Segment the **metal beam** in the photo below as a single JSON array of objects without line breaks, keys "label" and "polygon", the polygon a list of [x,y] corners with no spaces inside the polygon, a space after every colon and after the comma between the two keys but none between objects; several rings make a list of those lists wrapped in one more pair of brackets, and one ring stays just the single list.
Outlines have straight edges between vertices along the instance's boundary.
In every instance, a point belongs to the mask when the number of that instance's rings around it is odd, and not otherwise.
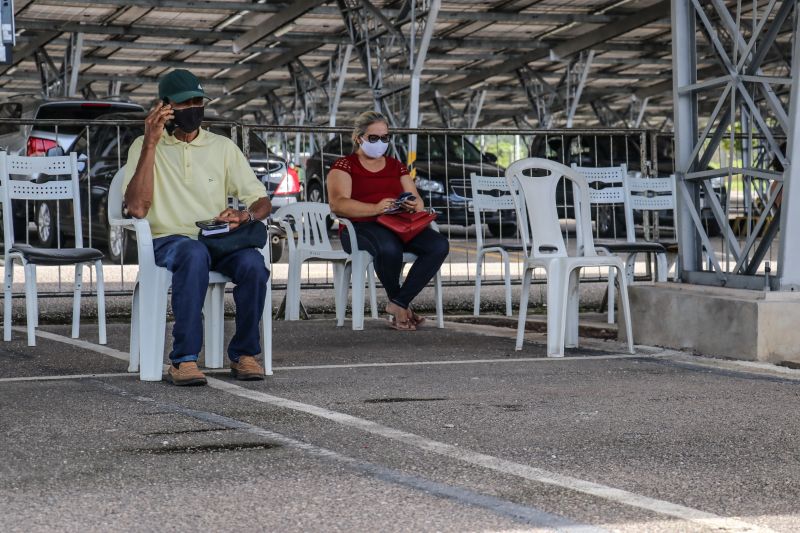
[{"label": "metal beam", "polygon": [[59,36],[60,32],[47,31],[37,35],[34,38],[19,49],[14,50],[13,58],[10,64],[0,66],[0,75],[4,74],[12,68],[24,60],[29,58],[37,50]]},{"label": "metal beam", "polygon": [[241,87],[245,84],[274,69],[281,68],[298,57],[318,47],[318,44],[302,45],[291,48],[288,52],[279,55],[262,62],[258,62],[248,63],[251,67],[249,71],[237,77],[225,84],[226,91],[231,92]]},{"label": "metal beam", "polygon": [[591,30],[575,38],[567,40],[549,50],[541,50],[506,59],[498,65],[477,71],[462,78],[448,83],[438,85],[436,89],[446,95],[463,89],[484,81],[488,78],[513,71],[532,62],[552,57],[567,57],[584,50],[591,48],[595,45],[656,21],[669,15],[669,0],[662,0],[642,13],[634,14],[597,29]]},{"label": "metal beam", "polygon": [[298,0],[291,3],[282,10],[236,39],[233,44],[233,49],[234,53],[240,53],[256,42],[286,26],[310,10],[326,1],[327,0]]}]

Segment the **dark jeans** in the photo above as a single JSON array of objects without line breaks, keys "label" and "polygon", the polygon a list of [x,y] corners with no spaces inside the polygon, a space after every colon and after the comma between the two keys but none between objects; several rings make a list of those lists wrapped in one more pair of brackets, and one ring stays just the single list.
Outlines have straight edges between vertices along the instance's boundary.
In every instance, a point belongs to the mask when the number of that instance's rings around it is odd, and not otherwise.
[{"label": "dark jeans", "polygon": [[[173,346],[170,356],[171,362],[197,361],[204,337],[202,310],[209,281],[210,257],[206,246],[190,237],[173,235],[153,240],[155,263],[172,271],[172,308],[175,321],[173,329]],[[236,363],[241,355],[257,355],[261,352],[259,326],[265,303],[266,288],[269,272],[259,251],[253,248],[240,250],[224,258],[215,266],[215,270],[231,278],[236,285],[233,292],[236,309],[236,331],[228,347],[228,357]]]},{"label": "dark jeans", "polygon": [[[358,249],[366,251],[372,255],[375,271],[385,289],[389,300],[406,309],[411,302],[434,277],[443,263],[449,252],[449,243],[445,236],[428,227],[408,243],[403,243],[394,232],[375,222],[354,222]],[[400,278],[403,267],[402,257],[404,252],[411,252],[419,257],[413,264],[404,282],[400,285]],[[351,253],[350,235],[346,231],[341,234],[342,247],[346,252]]]}]

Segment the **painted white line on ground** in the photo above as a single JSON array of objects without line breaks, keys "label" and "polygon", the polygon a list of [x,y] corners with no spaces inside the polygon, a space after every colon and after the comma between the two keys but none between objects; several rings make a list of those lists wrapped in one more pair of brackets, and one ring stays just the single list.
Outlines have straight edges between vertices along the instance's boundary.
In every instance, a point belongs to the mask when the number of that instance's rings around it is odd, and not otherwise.
[{"label": "painted white line on ground", "polygon": [[100,373],[98,374],[61,375],[57,376],[34,376],[20,377],[0,378],[0,382],[15,382],[38,381],[70,380],[89,378],[123,377],[136,375],[135,374],[127,373]]},{"label": "painted white line on ground", "polygon": [[420,436],[412,433],[382,425],[373,421],[249,389],[214,378],[208,378],[209,386],[236,396],[316,416],[430,452],[495,471],[537,482],[555,486],[692,522],[699,525],[729,531],[770,531],[734,518],[725,517],[673,503],[644,496],[623,490],[491,456]]},{"label": "painted white line on ground", "polygon": [[[412,446],[423,450],[502,473],[541,483],[591,495],[611,501],[688,521],[702,526],[725,531],[752,532],[768,532],[773,530],[748,523],[733,517],[725,517],[678,504],[641,495],[624,490],[564,475],[527,465],[472,451],[347,414],[249,389],[216,378],[208,377],[208,386],[239,397],[272,405],[276,407],[302,412]],[[126,354],[114,349],[46,332],[46,338],[79,346],[118,358]]]},{"label": "painted white line on ground", "polygon": [[[126,353],[106,346],[96,344],[79,339],[74,339],[57,334],[36,329],[36,336],[46,339],[69,344],[97,352],[118,359],[128,362],[130,356]],[[17,326],[11,329],[23,333],[28,332],[25,328]]]}]

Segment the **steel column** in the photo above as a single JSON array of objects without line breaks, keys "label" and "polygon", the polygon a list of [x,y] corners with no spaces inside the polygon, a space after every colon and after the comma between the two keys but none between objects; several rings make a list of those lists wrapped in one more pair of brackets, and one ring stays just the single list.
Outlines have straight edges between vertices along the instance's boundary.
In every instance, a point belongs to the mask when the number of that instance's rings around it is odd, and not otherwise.
[{"label": "steel column", "polygon": [[781,204],[781,228],[779,240],[778,278],[781,290],[794,291],[800,290],[800,193],[800,164],[795,164],[800,156],[800,17],[795,13],[795,21],[792,66],[792,81],[790,98],[789,127],[787,134],[787,163],[784,168],[783,183],[783,196]]},{"label": "steel column", "polygon": [[[419,109],[420,79],[441,3],[441,0],[431,0],[428,15],[417,55],[413,60],[411,76],[408,123],[410,128],[415,129],[419,127]],[[412,133],[409,137],[409,144],[407,162],[412,177],[416,177],[416,170],[415,165],[417,154],[417,135]],[[415,21],[412,21],[411,30],[413,37]]]},{"label": "steel column", "polygon": [[671,18],[672,22],[673,94],[674,108],[675,154],[676,180],[683,185],[677,188],[677,209],[676,234],[678,238],[679,248],[680,273],[696,270],[699,265],[700,252],[699,245],[692,218],[699,200],[699,194],[696,182],[685,182],[685,176],[691,165],[691,156],[697,135],[697,101],[695,92],[682,92],[682,87],[695,83],[697,70],[696,65],[695,18],[691,0],[672,0]]}]

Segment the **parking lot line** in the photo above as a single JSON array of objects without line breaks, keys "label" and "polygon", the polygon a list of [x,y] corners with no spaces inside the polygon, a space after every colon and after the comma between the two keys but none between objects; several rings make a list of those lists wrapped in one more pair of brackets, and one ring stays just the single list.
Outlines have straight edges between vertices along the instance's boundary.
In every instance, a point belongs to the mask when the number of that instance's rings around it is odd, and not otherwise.
[{"label": "parking lot line", "polygon": [[30,376],[20,377],[0,378],[0,383],[11,382],[42,381],[71,380],[90,378],[124,377],[135,375],[128,373],[98,373],[96,374],[81,374],[67,375],[45,376]]},{"label": "parking lot line", "polygon": [[303,452],[323,460],[338,463],[357,472],[369,475],[381,481],[403,486],[442,498],[446,498],[471,507],[482,508],[522,523],[541,528],[572,533],[604,533],[604,529],[575,521],[557,514],[549,513],[534,507],[490,496],[457,486],[441,483],[345,455],[332,450],[294,439],[285,435],[236,419],[215,413],[189,408],[176,404],[139,395],[134,395],[123,389],[105,382],[99,382],[100,386],[121,396],[157,406],[161,409],[167,410],[184,415],[209,424],[246,432]]},{"label": "parking lot line", "polygon": [[[253,390],[212,377],[207,377],[210,387],[239,397],[316,416],[405,444],[417,448],[497,472],[536,482],[555,486],[694,523],[701,526],[728,531],[747,532],[766,532],[771,530],[731,517],[726,517],[674,503],[637,494],[632,492],[518,463],[473,451],[380,424],[376,422],[317,406],[303,403]],[[111,348],[47,332],[40,332],[46,334],[45,338],[78,346],[117,358],[127,358],[127,354]],[[544,361],[548,358],[528,358],[532,361]],[[597,359],[605,356],[588,356],[583,359]],[[636,356],[606,356],[626,359]],[[485,360],[493,363],[503,360]],[[562,361],[568,358],[558,358],[553,360]]]}]

